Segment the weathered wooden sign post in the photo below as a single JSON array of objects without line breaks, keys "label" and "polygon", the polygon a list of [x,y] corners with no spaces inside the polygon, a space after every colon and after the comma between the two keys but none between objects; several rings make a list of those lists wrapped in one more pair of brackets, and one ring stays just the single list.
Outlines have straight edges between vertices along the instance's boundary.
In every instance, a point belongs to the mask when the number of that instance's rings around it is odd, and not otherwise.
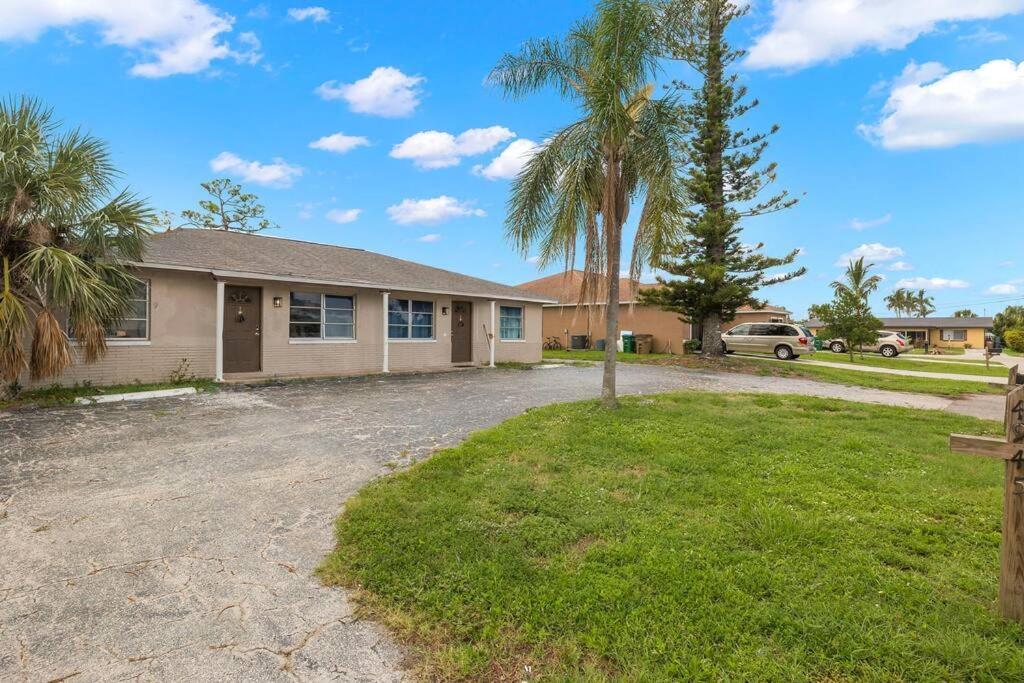
[{"label": "weathered wooden sign post", "polygon": [[1005,439],[967,436],[954,434],[950,436],[950,449],[955,452],[1001,459],[1005,461],[1000,579],[998,605],[1001,616],[1024,624],[1024,376],[1014,368],[1010,371],[1009,386],[1005,410]]}]

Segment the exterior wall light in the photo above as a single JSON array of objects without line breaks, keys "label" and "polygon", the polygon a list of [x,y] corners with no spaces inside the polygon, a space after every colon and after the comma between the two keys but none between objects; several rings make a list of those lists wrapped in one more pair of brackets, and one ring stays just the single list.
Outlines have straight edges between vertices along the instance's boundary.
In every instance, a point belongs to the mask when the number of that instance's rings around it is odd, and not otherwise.
[{"label": "exterior wall light", "polygon": [[273,306],[276,308],[281,308],[283,305],[283,297],[278,296],[274,296],[276,297],[273,297]]}]

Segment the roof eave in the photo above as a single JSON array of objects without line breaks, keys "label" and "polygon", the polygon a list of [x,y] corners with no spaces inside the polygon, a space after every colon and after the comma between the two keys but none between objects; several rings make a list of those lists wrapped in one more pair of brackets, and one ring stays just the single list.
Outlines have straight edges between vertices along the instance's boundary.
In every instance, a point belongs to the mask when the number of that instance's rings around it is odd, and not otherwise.
[{"label": "roof eave", "polygon": [[135,261],[128,264],[136,267],[166,270],[207,273],[216,278],[235,278],[323,285],[341,287],[372,288],[384,290],[411,291],[456,296],[546,304],[555,303],[557,299],[530,297],[500,293],[472,293],[461,291],[415,287],[378,282],[309,278],[298,276],[286,276],[246,271],[235,271],[150,262]]}]

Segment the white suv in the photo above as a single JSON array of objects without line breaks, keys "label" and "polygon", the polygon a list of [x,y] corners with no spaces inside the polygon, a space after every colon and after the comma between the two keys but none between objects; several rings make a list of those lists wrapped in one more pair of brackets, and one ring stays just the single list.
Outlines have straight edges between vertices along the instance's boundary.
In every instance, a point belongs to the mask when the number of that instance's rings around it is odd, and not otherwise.
[{"label": "white suv", "polygon": [[[909,351],[912,347],[903,334],[881,330],[877,334],[877,341],[863,345],[863,351],[876,352],[887,358],[893,358],[905,351]],[[848,349],[845,341],[841,339],[832,339],[825,344],[833,353],[844,353]]]}]

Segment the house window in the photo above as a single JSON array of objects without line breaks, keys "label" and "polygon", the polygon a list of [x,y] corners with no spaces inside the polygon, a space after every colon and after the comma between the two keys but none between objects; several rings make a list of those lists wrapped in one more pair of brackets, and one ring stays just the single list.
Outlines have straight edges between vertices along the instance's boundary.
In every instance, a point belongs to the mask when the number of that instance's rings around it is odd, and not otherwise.
[{"label": "house window", "polygon": [[966,341],[967,335],[967,329],[943,329],[941,337],[943,341]]},{"label": "house window", "polygon": [[295,339],[355,339],[355,314],[354,297],[305,292],[290,292],[290,303],[289,337]]},{"label": "house window", "polygon": [[397,339],[430,340],[434,338],[434,303],[430,301],[420,301],[404,299],[389,299],[388,306],[388,339]]},{"label": "house window", "polygon": [[782,317],[774,316],[769,318],[769,322],[772,323],[784,323],[786,322],[784,318]]},{"label": "house window", "polygon": [[501,340],[520,340],[524,339],[523,315],[523,307],[501,306],[500,311],[499,327]]},{"label": "house window", "polygon": [[125,317],[108,327],[106,336],[108,340],[143,340],[148,339],[149,331],[148,327],[150,290],[149,281],[138,281],[134,285]]}]

